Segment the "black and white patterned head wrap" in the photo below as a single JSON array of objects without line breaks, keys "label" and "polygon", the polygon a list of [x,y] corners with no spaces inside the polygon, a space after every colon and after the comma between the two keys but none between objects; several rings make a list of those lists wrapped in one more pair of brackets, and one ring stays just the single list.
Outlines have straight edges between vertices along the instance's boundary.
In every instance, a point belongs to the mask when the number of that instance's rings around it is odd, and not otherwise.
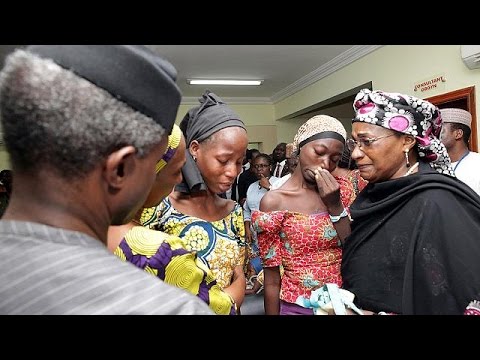
[{"label": "black and white patterned head wrap", "polygon": [[412,96],[396,93],[389,93],[381,91],[372,91],[368,89],[363,89],[357,95],[354,101],[353,105],[356,115],[352,122],[364,122],[376,125],[402,133],[414,136],[417,140],[416,144],[419,156],[423,161],[428,162],[433,169],[440,173],[455,177],[450,158],[445,147],[439,138],[442,125],[442,120],[440,112],[438,108],[429,102]]}]

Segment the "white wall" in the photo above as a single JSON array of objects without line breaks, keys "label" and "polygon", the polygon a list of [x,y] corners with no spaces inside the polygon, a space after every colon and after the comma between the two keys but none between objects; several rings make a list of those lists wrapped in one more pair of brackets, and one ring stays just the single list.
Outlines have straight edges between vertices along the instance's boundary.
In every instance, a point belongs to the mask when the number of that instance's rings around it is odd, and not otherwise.
[{"label": "white wall", "polygon": [[[228,104],[240,117],[241,119],[247,126],[252,125],[274,125],[274,106],[271,104],[238,104],[232,103]],[[187,104],[181,104],[177,113],[176,123],[179,124],[185,115],[188,111],[190,109],[199,105],[199,103],[191,103]]]},{"label": "white wall", "polygon": [[[445,74],[446,78],[445,89],[441,91],[431,92],[425,96],[428,97],[475,85],[475,92],[477,115],[480,111],[480,69],[470,70],[463,63],[460,53],[460,45],[390,45],[382,47],[329,76],[315,83],[295,94],[275,104],[275,118],[278,119],[289,115],[367,82],[372,81],[374,90],[382,90],[420,96],[413,91],[415,82],[437,74]],[[285,126],[285,121],[277,121],[279,138],[291,137],[291,126]],[[480,126],[476,128],[480,133]]]},{"label": "white wall", "polygon": [[[228,105],[237,113],[246,126],[250,142],[260,143],[260,151],[269,153],[273,150],[277,143],[283,140],[278,140],[277,133],[278,128],[274,120],[274,108],[272,104],[241,104],[229,103]],[[179,124],[190,108],[198,106],[200,104],[198,103],[181,104],[179,110],[177,113],[176,123]]]}]

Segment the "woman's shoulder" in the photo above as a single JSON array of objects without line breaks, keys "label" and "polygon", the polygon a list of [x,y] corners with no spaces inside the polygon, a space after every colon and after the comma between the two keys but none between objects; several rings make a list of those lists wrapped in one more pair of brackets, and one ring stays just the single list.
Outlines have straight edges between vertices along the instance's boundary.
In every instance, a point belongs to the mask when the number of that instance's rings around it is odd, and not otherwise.
[{"label": "woman's shoulder", "polygon": [[263,197],[260,203],[260,210],[265,211],[275,211],[282,210],[291,209],[293,204],[297,202],[301,198],[305,195],[305,191],[290,177],[289,181],[285,182],[281,187],[268,191]]},{"label": "woman's shoulder", "polygon": [[265,211],[258,210],[253,212],[252,217],[252,222],[254,227],[257,231],[262,230],[272,230],[279,229],[287,218],[289,218],[291,213],[287,210]]},{"label": "woman's shoulder", "polygon": [[172,208],[173,205],[171,200],[169,196],[168,196],[162,200],[155,208],[155,211],[158,212],[164,212],[169,209]]},{"label": "woman's shoulder", "polygon": [[179,246],[180,243],[181,245],[181,241],[178,237],[170,235],[160,231],[154,230],[149,229],[142,226],[135,226],[128,231],[124,239],[128,247],[135,253],[139,255],[152,256],[156,253],[163,243],[166,242]]},{"label": "woman's shoulder", "polygon": [[235,201],[230,199],[223,198],[219,196],[218,196],[215,202],[217,208],[228,209],[233,209],[239,204]]},{"label": "woman's shoulder", "polygon": [[280,189],[275,189],[277,190],[271,190],[266,193],[261,199],[259,209],[264,212],[274,211],[279,209],[282,208],[282,205],[284,201],[285,197],[284,191]]},{"label": "woman's shoulder", "polygon": [[219,212],[218,216],[224,219],[231,216],[234,217],[240,216],[243,217],[243,209],[241,205],[235,201],[230,199],[229,199],[219,198],[221,199],[217,199],[217,206],[220,211]]},{"label": "woman's shoulder", "polygon": [[460,212],[464,209],[469,208],[470,210],[480,214],[480,200],[474,198],[476,195],[473,191],[462,184],[455,186],[441,186],[441,184],[434,184],[430,187],[425,186],[423,189],[416,191],[410,198],[408,202],[412,205],[415,204],[423,209],[422,211],[427,211],[439,213],[445,213],[447,217],[453,212]]},{"label": "woman's shoulder", "polygon": [[141,214],[140,221],[143,226],[150,227],[154,226],[162,217],[172,209],[172,205],[168,197],[161,201],[158,205],[150,208],[144,208]]}]

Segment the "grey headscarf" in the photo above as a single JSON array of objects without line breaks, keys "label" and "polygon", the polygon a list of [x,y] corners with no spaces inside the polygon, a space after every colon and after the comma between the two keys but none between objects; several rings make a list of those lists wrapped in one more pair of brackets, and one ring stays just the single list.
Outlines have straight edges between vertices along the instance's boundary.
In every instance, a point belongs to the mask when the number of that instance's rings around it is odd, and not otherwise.
[{"label": "grey headscarf", "polygon": [[240,127],[246,130],[245,126],[238,115],[216,95],[208,90],[199,99],[200,105],[189,110],[179,125],[185,137],[187,146],[186,153],[186,162],[182,169],[183,178],[183,182],[177,185],[175,190],[186,193],[196,192],[207,189],[202,176],[198,168],[189,151],[189,147],[192,141],[195,140],[202,142],[218,131],[230,127]]}]

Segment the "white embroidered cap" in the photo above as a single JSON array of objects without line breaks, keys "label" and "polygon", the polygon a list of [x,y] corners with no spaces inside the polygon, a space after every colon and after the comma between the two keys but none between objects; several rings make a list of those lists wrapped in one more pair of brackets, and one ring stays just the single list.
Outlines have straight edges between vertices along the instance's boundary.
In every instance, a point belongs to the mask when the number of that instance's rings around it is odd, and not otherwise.
[{"label": "white embroidered cap", "polygon": [[471,127],[472,115],[467,111],[462,109],[454,108],[446,108],[444,109],[440,109],[442,119],[444,123],[458,123],[463,124],[467,126],[471,129]]}]

